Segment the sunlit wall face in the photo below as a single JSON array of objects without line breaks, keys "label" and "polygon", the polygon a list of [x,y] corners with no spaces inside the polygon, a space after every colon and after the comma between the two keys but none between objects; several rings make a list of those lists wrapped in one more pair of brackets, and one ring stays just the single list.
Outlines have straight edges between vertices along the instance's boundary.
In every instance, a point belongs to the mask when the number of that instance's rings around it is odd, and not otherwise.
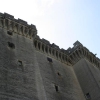
[{"label": "sunlit wall face", "polygon": [[56,44],[60,46],[60,48],[62,48],[67,49],[70,45],[71,47],[73,46],[72,44],[77,40],[78,40],[91,51],[94,53],[97,53],[97,55],[100,59],[100,52],[99,54],[100,49],[99,44],[100,40],[99,38],[100,30],[99,25],[100,27],[100,6],[99,8],[100,1],[98,0],[96,1],[92,0],[16,0],[18,1],[10,0],[0,0],[1,4],[0,8],[0,12],[4,13],[5,12],[10,13],[8,14],[14,15],[15,18],[20,18],[26,21],[30,24],[32,24],[31,23],[36,25],[38,31],[38,35],[42,38],[44,38],[48,40],[52,43],[54,42]]}]

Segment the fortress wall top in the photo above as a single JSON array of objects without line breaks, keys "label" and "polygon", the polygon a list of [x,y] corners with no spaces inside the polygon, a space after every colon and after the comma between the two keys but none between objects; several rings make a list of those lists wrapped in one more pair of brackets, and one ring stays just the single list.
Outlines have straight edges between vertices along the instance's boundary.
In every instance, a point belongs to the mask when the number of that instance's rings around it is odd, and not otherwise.
[{"label": "fortress wall top", "polygon": [[100,59],[98,58],[85,47],[78,41],[77,41],[72,45],[74,45],[73,48],[70,48],[70,46],[67,50],[63,49],[60,49],[58,45],[57,47],[57,45],[53,43],[54,44],[50,44],[50,42],[44,39],[40,39],[38,35],[37,37],[37,30],[35,26],[36,25],[28,25],[27,22],[21,19],[18,19],[18,20],[14,18],[15,17],[9,14],[5,13],[4,14],[0,13],[0,27],[6,29],[8,31],[10,31],[16,33],[20,35],[22,35],[31,39],[35,38],[34,39],[34,45],[36,49],[37,50],[42,52],[48,55],[49,56],[56,58],[56,59],[61,61],[62,62],[67,64],[68,65],[72,65],[74,64],[82,58],[83,58],[83,57],[87,59],[92,63],[97,66],[100,67]]},{"label": "fortress wall top", "polygon": [[20,19],[18,19],[18,20],[14,18],[15,17],[9,14],[5,13],[4,14],[0,13],[0,27],[4,28],[12,32],[19,33],[17,34],[22,35],[31,39],[34,38],[35,38],[35,37],[37,33],[37,31],[35,25],[31,25],[33,24],[29,25],[28,26],[27,22]]},{"label": "fortress wall top", "polygon": [[[94,65],[98,67],[100,70],[100,60],[97,56],[96,58],[96,55],[91,52],[79,42],[77,40],[74,44],[74,47],[69,50],[72,51],[68,54],[70,55],[68,55],[71,60],[72,65],[73,65],[77,62],[82,58],[85,58],[89,61]],[[77,45],[75,45],[76,42]]]},{"label": "fortress wall top", "polygon": [[81,58],[85,58],[93,64],[99,68],[100,68],[100,59],[98,58],[85,47],[78,41],[77,41],[73,44],[74,46],[72,48],[70,47],[66,50],[58,48],[60,47],[54,44],[55,43],[51,44],[50,43],[50,42],[44,39],[40,39],[39,36],[36,36],[35,40],[34,41],[34,45],[36,49],[37,50],[48,55],[49,56],[50,56],[56,59],[61,61],[62,62],[68,64],[66,65],[71,65],[71,66],[78,62]]},{"label": "fortress wall top", "polygon": [[67,63],[65,64],[70,65],[70,63],[68,61],[68,56],[66,55],[67,54],[62,51],[65,49],[60,49],[59,46],[58,46],[53,43],[54,44],[50,44],[50,42],[44,39],[40,39],[39,36],[36,36],[35,40],[34,38],[34,45],[36,49],[37,50],[41,52],[47,54],[45,55],[50,56],[56,59],[61,61],[62,62]]}]

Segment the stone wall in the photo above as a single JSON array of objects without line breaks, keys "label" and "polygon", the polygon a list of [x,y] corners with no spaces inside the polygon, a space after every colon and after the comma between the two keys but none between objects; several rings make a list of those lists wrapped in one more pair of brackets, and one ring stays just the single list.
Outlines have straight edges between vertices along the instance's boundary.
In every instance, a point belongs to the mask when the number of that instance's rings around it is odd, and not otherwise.
[{"label": "stone wall", "polygon": [[[84,100],[84,97],[81,89],[72,67],[67,65],[56,59],[50,57],[46,54],[44,54],[36,50],[33,44],[33,40],[31,39],[15,33],[14,32],[10,32],[3,28],[0,28],[0,47],[1,45],[0,52],[0,96],[0,100],[67,100],[65,99],[72,100]],[[47,56],[48,57],[52,59],[52,63],[47,60]]]},{"label": "stone wall", "polygon": [[33,46],[33,42],[32,39],[27,38],[21,35],[16,34],[13,32],[12,31],[12,35],[7,34],[7,30],[0,28],[0,100],[38,100],[37,96],[37,92],[35,78],[35,58],[35,54]]},{"label": "stone wall", "polygon": [[79,82],[85,96],[87,96],[91,99],[88,100],[99,100],[100,98],[100,71],[95,65],[91,64],[88,60],[84,59],[82,59],[76,63],[73,67],[74,69]]},{"label": "stone wall", "polygon": [[[39,71],[41,75],[42,80],[40,84],[38,83],[39,85],[43,85],[42,90],[44,90],[46,97],[45,99],[38,99],[41,100],[68,100],[66,99],[71,100],[85,100],[84,96],[77,79],[73,69],[72,67],[65,64],[60,61],[50,57],[51,56],[49,56],[38,51],[36,51],[37,60],[39,67]],[[53,60],[48,61],[48,58]],[[56,86],[59,89],[57,90],[56,91]],[[41,92],[42,93],[40,89],[39,90],[41,96]]]},{"label": "stone wall", "polygon": [[100,59],[96,57],[96,55],[92,53],[78,41],[75,42],[73,47],[71,48],[66,49],[68,50],[61,49],[55,44],[50,44],[49,40],[41,39],[37,35],[36,36],[37,32],[35,25],[28,25],[27,22],[20,19],[15,19],[14,16],[4,13],[5,14],[0,13],[0,100],[68,100],[86,100],[84,99],[91,100],[99,100],[100,98],[100,66]]}]

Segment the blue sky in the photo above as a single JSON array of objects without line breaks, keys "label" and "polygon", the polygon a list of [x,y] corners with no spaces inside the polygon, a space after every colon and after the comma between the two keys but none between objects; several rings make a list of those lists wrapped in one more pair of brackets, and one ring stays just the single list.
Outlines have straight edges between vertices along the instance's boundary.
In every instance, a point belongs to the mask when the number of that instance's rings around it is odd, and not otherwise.
[{"label": "blue sky", "polygon": [[92,52],[95,54],[95,52],[100,59],[100,44],[99,46],[100,41],[99,37],[100,31],[100,0],[16,0],[18,1],[12,0],[0,0],[1,4],[2,4],[0,7],[0,12],[4,13],[5,12],[10,13],[8,14],[14,15],[15,18],[19,18],[24,20],[28,22],[29,24],[33,24],[36,25],[38,32],[38,36],[39,34],[40,38],[44,38],[50,41],[50,43],[54,43],[58,45],[61,48],[67,49],[68,47],[72,47],[74,42],[78,40]]}]

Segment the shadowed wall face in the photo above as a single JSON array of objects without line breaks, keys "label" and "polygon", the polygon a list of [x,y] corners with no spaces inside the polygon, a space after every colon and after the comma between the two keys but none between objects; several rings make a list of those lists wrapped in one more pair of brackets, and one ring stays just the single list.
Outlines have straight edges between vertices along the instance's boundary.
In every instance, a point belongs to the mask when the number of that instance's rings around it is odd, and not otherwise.
[{"label": "shadowed wall face", "polygon": [[40,73],[42,78],[42,83],[39,84],[43,84],[43,86],[46,96],[47,100],[68,100],[66,99],[71,100],[85,100],[85,99],[79,84],[73,69],[72,67],[60,62],[61,61],[59,61],[40,52],[36,51],[36,55],[39,68]]},{"label": "shadowed wall face", "polygon": [[85,59],[82,59],[76,63],[73,67],[74,69],[79,82],[84,94],[87,99],[88,100],[88,99],[91,100],[99,100],[100,98],[100,70],[95,66],[91,63]]}]

